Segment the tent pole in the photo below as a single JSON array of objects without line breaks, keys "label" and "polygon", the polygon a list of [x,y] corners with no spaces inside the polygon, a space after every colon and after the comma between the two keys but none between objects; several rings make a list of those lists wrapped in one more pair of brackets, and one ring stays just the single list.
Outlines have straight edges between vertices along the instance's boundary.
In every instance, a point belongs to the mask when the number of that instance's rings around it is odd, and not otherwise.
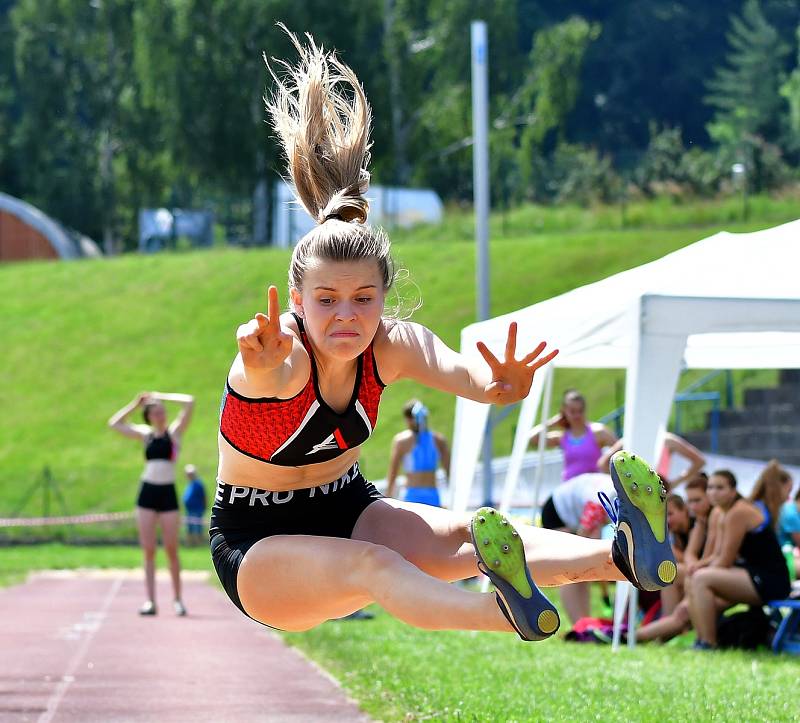
[{"label": "tent pole", "polygon": [[533,514],[534,518],[540,506],[540,502],[539,498],[544,471],[544,455],[546,447],[546,442],[547,430],[546,426],[550,408],[552,393],[554,372],[551,364],[546,367],[546,374],[543,401],[542,399],[541,418],[542,431],[539,435],[538,444],[538,454],[537,467],[533,495]]}]

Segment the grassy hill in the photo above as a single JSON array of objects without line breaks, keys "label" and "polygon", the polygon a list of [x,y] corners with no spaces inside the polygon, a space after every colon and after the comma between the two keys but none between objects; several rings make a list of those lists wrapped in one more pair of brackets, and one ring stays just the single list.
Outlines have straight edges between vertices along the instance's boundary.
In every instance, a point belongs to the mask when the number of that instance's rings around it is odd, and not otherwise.
[{"label": "grassy hill", "polygon": [[[3,355],[0,400],[0,516],[8,515],[22,504],[26,491],[48,467],[65,495],[69,512],[131,509],[143,458],[135,443],[106,429],[107,418],[141,390],[192,392],[197,398],[196,415],[181,454],[181,462],[193,462],[210,485],[216,468],[216,428],[220,396],[228,367],[236,351],[234,336],[237,325],[264,307],[267,284],[284,286],[289,252],[273,249],[251,250],[228,249],[117,258],[68,263],[34,262],[0,266],[0,336]],[[656,258],[721,229],[752,230],[794,218],[797,202],[755,200],[750,209],[760,215],[746,224],[732,223],[737,206],[698,206],[693,213],[674,206],[675,228],[669,228],[670,214],[660,204],[651,205],[651,225],[647,225],[647,207],[630,207],[626,214],[639,220],[622,229],[619,208],[598,212],[525,209],[494,218],[491,248],[492,314],[508,312]],[[440,227],[395,234],[395,255],[400,265],[410,270],[412,283],[400,291],[412,305],[418,293],[424,302],[413,318],[430,326],[456,348],[461,327],[474,320],[474,252],[468,215],[455,213]],[[363,466],[368,477],[384,477],[390,437],[403,426],[399,407],[412,395],[422,395],[431,410],[435,428],[451,430],[454,399],[401,382],[386,390],[378,429],[364,449]],[[615,383],[622,373],[582,371],[559,373],[556,389],[575,384],[586,392],[594,417],[617,405]],[[510,449],[511,421],[497,434],[496,449],[499,454]],[[39,498],[26,505],[23,515],[40,514]]]}]

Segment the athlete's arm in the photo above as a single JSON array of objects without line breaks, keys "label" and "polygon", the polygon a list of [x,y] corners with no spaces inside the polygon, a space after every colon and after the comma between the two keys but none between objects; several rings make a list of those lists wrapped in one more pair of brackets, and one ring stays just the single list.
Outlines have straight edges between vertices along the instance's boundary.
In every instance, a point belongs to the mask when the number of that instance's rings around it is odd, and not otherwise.
[{"label": "athlete's arm", "polygon": [[707,520],[707,537],[705,545],[703,549],[703,557],[697,561],[688,563],[689,572],[690,576],[696,570],[709,565],[711,561],[714,557],[719,547],[721,536],[719,531],[722,523],[722,511],[715,506],[711,511]]},{"label": "athlete's arm", "polygon": [[442,435],[438,433],[433,433],[434,440],[439,454],[440,462],[440,466],[444,471],[447,480],[449,481],[451,460],[449,444],[446,438]]},{"label": "athlete's arm", "polygon": [[310,359],[300,340],[282,321],[279,310],[278,293],[276,287],[270,286],[268,292],[268,315],[258,312],[253,319],[239,327],[237,331],[237,342],[239,353],[233,363],[228,378],[231,387],[242,395],[253,398],[289,398],[299,392],[307,381],[310,370]]},{"label": "athlete's arm", "polygon": [[151,398],[178,403],[182,406],[177,417],[172,423],[169,428],[170,434],[176,437],[181,437],[190,424],[192,418],[195,401],[193,395],[172,393],[164,394],[157,392],[152,392]]},{"label": "athlete's arm", "polygon": [[430,330],[416,323],[396,321],[384,323],[385,334],[377,335],[375,345],[380,373],[386,383],[401,379],[413,379],[433,388],[479,402],[505,405],[521,400],[529,393],[535,370],[547,363],[558,354],[557,349],[540,358],[546,345],[543,341],[532,351],[519,360],[515,358],[517,325],[513,321],[510,326],[503,360],[498,360],[481,341],[476,345],[485,363],[469,360],[449,347]]},{"label": "athlete's arm", "polygon": [[615,453],[623,448],[623,442],[620,438],[602,454],[598,461],[597,466],[598,471],[603,473],[610,474],[610,460],[614,453]]},{"label": "athlete's arm", "polygon": [[665,437],[664,444],[671,453],[675,453],[687,460],[690,466],[675,480],[671,482],[673,488],[691,479],[702,470],[706,463],[706,458],[698,449],[682,438],[671,433],[667,433]]},{"label": "athlete's arm", "polygon": [[402,459],[401,447],[403,434],[395,435],[392,442],[390,456],[389,467],[387,475],[387,487],[386,494],[389,498],[395,496],[396,479],[399,472],[401,457]]},{"label": "athlete's arm", "polygon": [[616,444],[618,440],[615,434],[607,427],[601,423],[592,423],[591,427],[597,443],[599,447],[608,447]]},{"label": "athlete's arm", "polygon": [[735,504],[727,513],[722,527],[722,536],[718,551],[709,565],[713,567],[731,567],[736,559],[750,519],[750,510],[744,505]]},{"label": "athlete's arm", "polygon": [[700,552],[703,546],[703,542],[707,535],[708,527],[708,520],[696,519],[694,525],[690,531],[687,546],[684,555],[684,560],[687,565],[691,565],[698,562],[700,558]]},{"label": "athlete's arm", "polygon": [[116,412],[108,421],[108,426],[118,432],[125,436],[139,440],[143,440],[149,431],[149,427],[130,423],[127,419],[131,413],[142,406],[148,397],[147,393],[140,393],[137,397],[128,404]]},{"label": "athlete's arm", "polygon": [[[545,444],[547,448],[559,447],[564,432],[566,420],[561,412],[550,419],[544,424],[535,425],[529,432],[529,446],[533,448],[538,448],[540,435],[545,431],[546,437]],[[560,429],[551,430],[550,427],[560,427]]]}]

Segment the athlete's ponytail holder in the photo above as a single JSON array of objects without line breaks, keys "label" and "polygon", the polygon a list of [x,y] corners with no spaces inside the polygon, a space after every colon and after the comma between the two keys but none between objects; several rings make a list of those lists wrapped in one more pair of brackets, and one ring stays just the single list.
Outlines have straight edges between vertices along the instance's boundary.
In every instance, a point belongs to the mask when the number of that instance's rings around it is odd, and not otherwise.
[{"label": "athlete's ponytail holder", "polygon": [[421,402],[417,401],[412,407],[411,412],[415,420],[418,431],[422,431],[427,428],[427,424],[428,410]]}]

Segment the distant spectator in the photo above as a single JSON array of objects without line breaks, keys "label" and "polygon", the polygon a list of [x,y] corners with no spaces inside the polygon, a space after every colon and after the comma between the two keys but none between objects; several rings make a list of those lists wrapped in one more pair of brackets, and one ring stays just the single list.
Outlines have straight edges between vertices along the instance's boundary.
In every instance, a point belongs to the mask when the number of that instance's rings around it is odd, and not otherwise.
[{"label": "distant spectator", "polygon": [[613,432],[600,422],[587,422],[585,398],[576,390],[570,389],[564,393],[559,413],[553,417],[544,425],[537,425],[530,430],[529,443],[532,447],[538,446],[540,434],[546,433],[546,446],[550,448],[561,447],[564,455],[564,466],[562,476],[564,482],[581,474],[594,473],[601,471],[608,472],[608,467],[604,470],[598,470],[598,463],[603,453],[603,447],[613,445],[618,441]]},{"label": "distant spectator", "polygon": [[447,474],[450,464],[450,449],[446,438],[439,433],[430,429],[428,423],[428,409],[418,400],[411,400],[403,407],[403,413],[408,429],[395,435],[392,442],[387,480],[387,496],[392,497],[396,496],[396,482],[401,463],[405,469],[406,479],[404,501],[425,504],[439,507],[441,504],[436,483],[436,472],[441,467]]},{"label": "distant spectator", "polygon": [[791,490],[791,477],[773,460],[761,474],[748,501],[736,492],[736,479],[730,471],[722,470],[713,473],[708,482],[708,499],[722,511],[714,523],[718,525],[714,552],[708,566],[699,568],[691,575],[689,585],[689,601],[690,617],[697,632],[696,649],[709,649],[717,646],[717,618],[721,612],[737,603],[760,606],[771,600],[785,598],[790,590],[789,574],[775,531],[777,511]]},{"label": "distant spectator", "polygon": [[[179,508],[175,484],[175,467],[182,438],[192,418],[194,399],[191,395],[153,392],[141,393],[131,402],[116,412],[109,420],[108,425],[117,432],[136,440],[142,446],[145,458],[136,504],[136,513],[140,544],[144,557],[146,600],[139,610],[140,615],[156,615],[155,559],[157,544],[157,527],[161,526],[163,545],[168,558],[173,587],[175,613],[182,616],[187,612],[181,598],[180,566],[178,549],[179,543]],[[169,424],[164,402],[174,402],[181,406],[176,418]],[[145,424],[134,424],[127,419],[137,409],[141,409]]]},{"label": "distant spectator", "polygon": [[188,540],[192,545],[202,542],[204,527],[203,520],[207,505],[205,489],[202,479],[198,476],[195,466],[187,463],[184,470],[188,483],[183,495],[183,502],[187,519],[187,532]]},{"label": "distant spectator", "polygon": [[[702,470],[706,463],[705,457],[699,450],[684,439],[672,433],[665,433],[656,471],[669,491],[694,478]],[[616,444],[604,452],[598,465],[600,471],[607,472],[610,458],[613,454],[624,446],[623,440],[619,440]],[[689,464],[679,475],[671,477],[672,458],[676,455],[686,460]]]}]

